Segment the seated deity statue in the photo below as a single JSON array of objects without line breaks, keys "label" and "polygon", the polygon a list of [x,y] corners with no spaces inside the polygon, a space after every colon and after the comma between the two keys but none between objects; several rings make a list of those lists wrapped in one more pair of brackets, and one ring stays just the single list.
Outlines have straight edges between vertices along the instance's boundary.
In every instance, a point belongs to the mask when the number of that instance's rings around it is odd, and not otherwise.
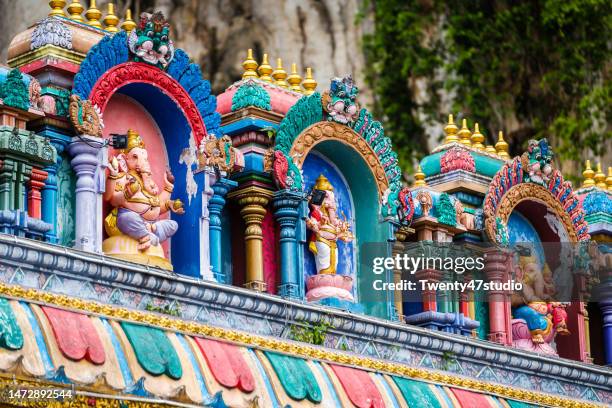
[{"label": "seated deity statue", "polygon": [[551,270],[546,263],[542,268],[534,256],[520,256],[517,278],[523,283],[523,288],[520,293],[514,293],[512,299],[513,317],[524,321],[531,335],[531,341],[535,344],[549,343],[553,339],[555,334],[566,335],[570,334],[567,328],[567,314],[565,310],[566,304],[553,300],[556,293]]},{"label": "seated deity statue", "polygon": [[[110,238],[103,243],[104,252],[109,254],[138,262],[146,261],[138,254],[145,254],[163,258],[163,251],[159,245],[176,233],[178,226],[176,221],[168,219],[160,219],[161,215],[169,211],[179,214],[184,214],[182,201],[170,199],[174,186],[174,178],[168,169],[164,176],[164,186],[162,191],[153,179],[147,151],[144,143],[136,131],[129,129],[127,135],[127,147],[117,156],[109,160],[109,171],[104,198],[113,208],[105,220],[105,229]],[[131,248],[131,241],[123,239],[119,245],[116,237],[130,238],[135,241],[136,254]],[[171,267],[167,261],[152,263],[167,268]]]},{"label": "seated deity statue", "polygon": [[346,242],[351,242],[354,238],[350,230],[350,224],[346,219],[342,220],[338,217],[337,210],[337,205],[332,185],[322,173],[317,179],[313,191],[322,198],[320,203],[312,199],[310,203],[311,210],[309,216],[306,220],[307,228],[312,231],[309,247],[310,251],[314,254],[316,266],[317,274],[335,274],[337,270],[338,260],[338,254],[337,241],[340,240]]}]

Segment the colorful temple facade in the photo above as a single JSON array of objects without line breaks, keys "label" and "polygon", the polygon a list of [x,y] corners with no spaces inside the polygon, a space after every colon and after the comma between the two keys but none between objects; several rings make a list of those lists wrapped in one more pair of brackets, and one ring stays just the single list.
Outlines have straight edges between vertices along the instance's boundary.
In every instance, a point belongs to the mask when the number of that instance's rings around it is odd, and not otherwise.
[{"label": "colorful temple facade", "polygon": [[[103,14],[92,1],[88,10],[78,2],[52,1],[49,16],[15,37],[8,51],[8,67],[0,67],[0,387],[51,387],[74,391],[70,398],[14,401],[4,391],[1,402],[16,406],[152,407],[159,406],[254,407],[570,407],[611,406],[612,398],[612,167],[607,175],[587,162],[582,186],[575,190],[554,165],[553,148],[546,140],[530,141],[523,156],[511,157],[501,131],[496,146],[487,145],[476,123],[471,131],[465,118],[460,129],[450,115],[442,144],[421,160],[412,187],[406,184],[390,139],[368,110],[359,106],[358,88],[349,75],[318,84],[308,68],[303,79],[294,63],[287,73],[280,58],[272,68],[265,53],[260,64],[248,50],[243,77],[216,96],[200,67],[172,43],[170,24],[160,12],[120,20],[111,4]],[[461,273],[460,282],[500,283],[491,290],[439,291],[425,289],[409,300],[390,288],[406,279],[405,271],[390,265],[373,274],[370,252],[392,257],[416,246],[431,254],[441,249],[435,243],[482,256],[484,265]],[[453,282],[452,271],[421,267],[413,276],[430,283]],[[570,264],[569,295],[560,302],[550,283],[561,279],[561,256]],[[523,281],[523,289],[514,291],[500,285],[515,278]],[[532,250],[516,255],[516,244],[528,243]]]}]

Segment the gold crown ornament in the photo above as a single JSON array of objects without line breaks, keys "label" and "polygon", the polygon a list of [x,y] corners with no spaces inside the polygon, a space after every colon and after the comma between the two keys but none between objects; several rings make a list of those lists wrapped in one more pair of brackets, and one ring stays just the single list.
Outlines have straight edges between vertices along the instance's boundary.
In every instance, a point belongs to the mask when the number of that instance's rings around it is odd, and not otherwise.
[{"label": "gold crown ornament", "polygon": [[333,191],[333,187],[327,178],[322,174],[320,174],[316,181],[314,188],[318,190]]},{"label": "gold crown ornament", "polygon": [[126,153],[130,151],[134,148],[145,148],[145,144],[136,130],[128,129],[127,134],[127,147],[124,149],[122,149],[122,152]]}]

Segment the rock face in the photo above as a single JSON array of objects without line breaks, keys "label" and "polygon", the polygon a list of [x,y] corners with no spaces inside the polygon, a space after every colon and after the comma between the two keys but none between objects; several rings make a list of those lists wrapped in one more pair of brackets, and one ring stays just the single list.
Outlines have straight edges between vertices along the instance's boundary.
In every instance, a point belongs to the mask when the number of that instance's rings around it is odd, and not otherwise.
[{"label": "rock face", "polygon": [[[196,1],[177,0],[131,1],[117,1],[117,14],[122,17],[122,10],[130,6],[135,12],[161,10],[170,19],[175,44],[186,51],[202,67],[205,77],[211,80],[214,91],[219,93],[242,75],[241,64],[249,47],[254,49],[256,59],[260,62],[263,52],[269,53],[271,66],[275,66],[277,57],[282,57],[284,68],[289,71],[292,62],[297,63],[300,74],[304,74],[305,67],[310,66],[321,89],[328,86],[331,77],[352,74],[362,90],[360,98],[363,103],[370,99],[363,72],[364,60],[361,43],[364,28],[367,24],[356,24],[356,16],[359,11],[360,0],[202,0]],[[45,0],[0,0],[0,26],[4,28],[0,34],[0,61],[6,61],[6,50],[12,38],[29,25],[45,17],[49,10]],[[97,1],[98,8],[105,12],[107,1]],[[86,0],[81,2],[86,9],[89,4]]]},{"label": "rock face", "polygon": [[186,2],[167,0],[157,0],[155,8],[163,11],[174,24],[174,34],[176,43],[187,51],[190,56],[202,66],[206,76],[212,81],[214,90],[218,92],[240,77],[242,72],[241,63],[245,58],[247,49],[252,47],[259,62],[264,51],[269,54],[271,65],[275,66],[277,57],[283,58],[283,65],[287,71],[293,62],[297,63],[301,74],[307,66],[313,67],[315,79],[323,86],[327,86],[331,77],[351,73],[362,88],[365,84],[363,72],[364,58],[361,46],[364,24],[357,25],[355,21],[359,5],[359,0],[250,0],[196,1]]}]

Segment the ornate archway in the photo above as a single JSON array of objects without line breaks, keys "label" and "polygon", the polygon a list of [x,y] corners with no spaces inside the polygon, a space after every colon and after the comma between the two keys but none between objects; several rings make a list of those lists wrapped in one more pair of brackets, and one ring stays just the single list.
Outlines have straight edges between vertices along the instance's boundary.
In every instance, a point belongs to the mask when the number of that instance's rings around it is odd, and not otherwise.
[{"label": "ornate archway", "polygon": [[382,198],[385,192],[389,187],[389,183],[386,177],[384,169],[374,151],[366,141],[352,129],[348,127],[335,122],[323,121],[310,126],[300,133],[294,141],[289,153],[291,157],[294,157],[296,165],[301,168],[309,152],[319,144],[326,141],[337,141],[349,147],[357,152],[368,166],[373,175],[376,182],[380,198]]},{"label": "ornate archway", "polygon": [[89,95],[89,100],[103,112],[107,103],[116,91],[126,85],[134,83],[144,83],[156,87],[173,100],[183,112],[192,130],[197,146],[207,134],[207,130],[197,107],[187,91],[175,80],[164,72],[153,66],[144,63],[134,62],[128,62],[115,66],[105,73],[97,80]]},{"label": "ornate archway", "polygon": [[[552,154],[549,149],[545,138],[540,141],[530,141],[529,150],[522,155],[505,164],[494,177],[489,187],[484,203],[485,230],[488,237],[494,243],[505,245],[508,241],[507,223],[512,210],[522,202],[529,200],[541,202],[554,212],[565,228],[571,242],[589,240],[588,227],[582,205],[574,192],[570,182],[565,181],[560,171],[552,168],[551,160]],[[540,154],[540,148],[549,153],[548,160],[544,154]]]}]

